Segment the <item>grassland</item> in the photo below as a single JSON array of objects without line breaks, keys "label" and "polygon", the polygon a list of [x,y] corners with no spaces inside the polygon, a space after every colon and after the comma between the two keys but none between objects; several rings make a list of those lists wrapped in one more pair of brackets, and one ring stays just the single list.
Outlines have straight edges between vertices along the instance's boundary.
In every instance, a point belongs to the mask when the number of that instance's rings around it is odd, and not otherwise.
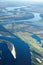
[{"label": "grassland", "polygon": [[[32,65],[34,64],[35,65],[43,65],[43,63],[41,63],[41,64],[37,62],[36,58],[39,58],[41,60],[43,57],[43,49],[38,42],[29,35],[30,34],[26,32],[22,33],[24,32],[15,32],[14,34],[20,38],[22,39],[20,40],[24,40],[23,41],[27,43],[25,44],[28,44],[30,48],[31,57],[32,61]],[[33,53],[34,50],[36,53]],[[39,54],[39,55],[38,56],[38,54]]]}]

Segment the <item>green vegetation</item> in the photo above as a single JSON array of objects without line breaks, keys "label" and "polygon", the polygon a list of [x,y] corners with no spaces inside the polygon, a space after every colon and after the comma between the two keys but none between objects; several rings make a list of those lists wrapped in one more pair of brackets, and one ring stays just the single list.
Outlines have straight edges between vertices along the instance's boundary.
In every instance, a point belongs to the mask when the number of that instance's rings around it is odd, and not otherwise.
[{"label": "green vegetation", "polygon": [[[14,34],[20,38],[21,38],[21,40],[22,40],[27,43],[29,46],[30,47],[31,59],[32,59],[32,64],[34,64],[34,65],[42,65],[42,63],[41,64],[40,63],[38,63],[38,61],[36,60],[36,58],[42,59],[43,58],[43,48],[40,46],[40,44],[34,39],[29,35],[29,33],[26,32],[23,33],[23,32],[15,32]],[[34,50],[36,53],[33,53]],[[37,53],[39,53],[37,54]],[[39,54],[39,55],[38,55]]]}]

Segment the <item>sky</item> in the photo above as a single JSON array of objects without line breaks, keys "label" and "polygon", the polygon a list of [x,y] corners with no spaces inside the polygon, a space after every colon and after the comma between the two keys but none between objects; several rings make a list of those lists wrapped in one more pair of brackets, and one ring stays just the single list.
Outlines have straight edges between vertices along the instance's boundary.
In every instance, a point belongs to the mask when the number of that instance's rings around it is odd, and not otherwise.
[{"label": "sky", "polygon": [[35,2],[43,2],[43,0],[0,0],[1,2],[6,1],[24,1]]}]

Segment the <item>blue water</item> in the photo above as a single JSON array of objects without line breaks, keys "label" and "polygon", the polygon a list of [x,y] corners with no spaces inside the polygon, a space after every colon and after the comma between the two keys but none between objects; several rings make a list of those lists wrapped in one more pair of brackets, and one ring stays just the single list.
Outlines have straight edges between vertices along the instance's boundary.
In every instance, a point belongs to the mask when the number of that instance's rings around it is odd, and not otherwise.
[{"label": "blue water", "polygon": [[[12,43],[13,44],[14,44],[16,51],[16,57],[18,58],[14,59],[8,48],[6,44],[2,44],[5,42],[1,43],[0,44],[0,50],[2,50],[2,54],[1,58],[2,58],[0,62],[0,65],[31,65],[31,58],[30,49],[28,45],[23,41],[21,39],[14,35],[14,37],[13,38],[9,38],[4,36],[0,36],[0,39],[8,41]],[[1,29],[2,29],[2,28],[1,27]],[[4,31],[4,28],[3,29]],[[5,31],[5,33],[6,33],[6,32]]]},{"label": "blue water", "polygon": [[[29,12],[32,13],[33,16],[32,16],[25,18],[26,16],[22,18],[24,19],[21,19],[15,20],[14,17],[13,17],[6,19],[5,17],[4,21],[0,22],[0,25],[10,24],[14,24],[16,22],[31,22],[30,26],[31,25],[38,26],[43,26],[43,21],[41,24],[40,20],[43,18],[40,17],[40,13],[33,12]],[[9,13],[10,13],[10,12],[9,11]]]},{"label": "blue water", "polygon": [[[15,36],[11,38],[5,37],[5,36],[0,36],[0,39],[8,41],[14,44],[16,50],[16,56],[18,57],[15,60],[10,52],[6,44],[3,44],[4,42],[3,43],[0,43],[0,50],[2,50],[2,60],[0,61],[0,65],[31,65],[31,54],[30,54],[30,49],[28,45],[23,41],[21,39],[14,35],[4,28],[1,25],[5,25],[5,24],[11,24],[16,22],[27,22],[28,21],[29,22],[29,21],[33,21],[33,23],[31,23],[29,25],[34,25],[35,26],[36,25],[37,26],[37,25],[40,25],[40,22],[36,22],[35,24],[34,21],[39,21],[41,19],[39,15],[39,13],[33,13],[34,14],[34,18],[29,20],[18,20],[18,21],[15,21],[14,20],[12,21],[12,20],[9,20],[9,21],[3,21],[3,22],[0,22],[0,31],[2,31],[3,32],[3,35],[5,33],[7,35]],[[41,43],[41,41],[39,37],[36,36],[36,35],[32,35],[33,38],[36,39],[39,42]],[[43,24],[41,24],[41,26],[43,26]],[[39,24],[36,23],[39,23]],[[1,32],[0,32],[1,33]]]},{"label": "blue water", "polygon": [[35,34],[31,35],[32,37],[32,38],[36,39],[37,42],[41,43],[41,39]]}]

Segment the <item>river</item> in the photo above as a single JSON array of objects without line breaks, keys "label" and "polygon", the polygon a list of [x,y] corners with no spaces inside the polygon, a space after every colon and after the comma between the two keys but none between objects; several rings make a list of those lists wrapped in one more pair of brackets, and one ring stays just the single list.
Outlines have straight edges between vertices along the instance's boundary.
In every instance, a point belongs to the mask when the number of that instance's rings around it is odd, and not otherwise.
[{"label": "river", "polygon": [[[6,44],[2,44],[5,42],[0,42],[0,50],[2,50],[2,54],[1,58],[3,59],[0,60],[0,64],[3,65],[31,65],[31,57],[29,45],[28,45],[23,41],[21,39],[14,35],[14,37],[8,38],[10,37],[0,36],[0,41],[1,39],[9,42],[13,44],[16,50],[16,59],[14,59],[8,48]],[[2,32],[4,31],[2,30],[1,30]],[[3,29],[5,28],[0,28]],[[6,33],[6,32],[5,31],[5,33]]]}]

